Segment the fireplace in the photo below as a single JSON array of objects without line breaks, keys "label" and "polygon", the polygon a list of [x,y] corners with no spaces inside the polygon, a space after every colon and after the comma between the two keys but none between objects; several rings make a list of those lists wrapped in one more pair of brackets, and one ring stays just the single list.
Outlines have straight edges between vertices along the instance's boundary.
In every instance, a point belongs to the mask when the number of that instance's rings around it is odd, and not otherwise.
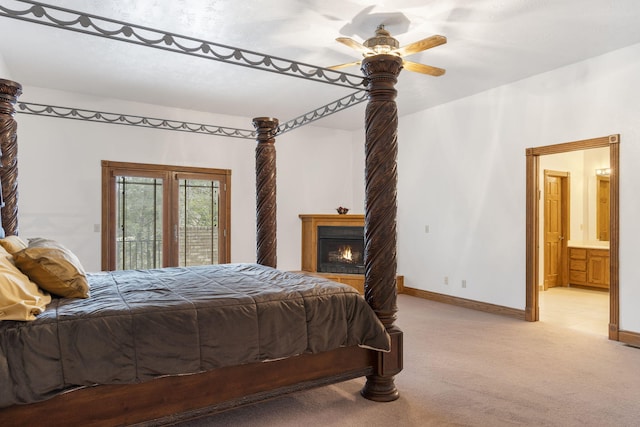
[{"label": "fireplace", "polygon": [[[343,273],[351,277],[355,275],[363,276],[364,244],[364,215],[360,214],[300,214],[299,216],[302,221],[302,238],[301,271],[329,274],[333,277],[346,270],[355,271],[354,266],[361,266],[357,273]],[[347,254],[350,245],[351,255]],[[354,254],[357,259],[354,263]],[[341,245],[347,247],[341,249]],[[352,261],[348,261],[350,255]]]},{"label": "fireplace", "polygon": [[[301,235],[302,239],[301,256],[301,270],[309,274],[319,275],[341,283],[349,285],[357,289],[360,293],[364,293],[365,274],[364,269],[364,214],[299,214],[302,224]],[[397,276],[397,284],[399,293],[404,288],[404,276]]]},{"label": "fireplace", "polygon": [[360,226],[317,226],[317,272],[349,274],[364,274],[364,227]]}]

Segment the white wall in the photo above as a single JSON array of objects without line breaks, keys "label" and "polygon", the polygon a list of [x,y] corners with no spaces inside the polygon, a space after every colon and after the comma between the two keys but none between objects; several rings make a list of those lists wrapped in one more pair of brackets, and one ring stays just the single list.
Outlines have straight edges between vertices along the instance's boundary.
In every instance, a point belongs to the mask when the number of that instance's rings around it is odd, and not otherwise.
[{"label": "white wall", "polygon": [[[620,193],[621,223],[620,260],[620,328],[640,332],[640,266],[636,261],[640,252],[636,243],[640,233],[640,170],[637,166],[640,160],[640,44],[633,46],[412,115],[400,118],[398,212],[398,268],[407,286],[520,309],[525,308],[525,148],[561,143],[619,133],[621,137]],[[460,287],[462,279],[467,280],[467,288]],[[430,225],[430,234],[424,232],[424,225]],[[449,285],[442,284],[445,276],[449,276]]]},{"label": "white wall", "polygon": [[[100,270],[100,233],[94,231],[94,226],[101,223],[101,160],[151,163],[232,169],[231,262],[255,262],[255,141],[221,137],[29,115],[18,113],[19,165],[19,234],[25,238],[39,236],[57,239],[76,253],[88,271]],[[351,168],[350,133],[305,126],[276,138],[278,174],[278,266],[284,269],[300,269],[300,223],[297,215],[301,213],[328,213],[339,204],[351,204],[351,181],[342,177],[340,172]],[[26,86],[21,101],[180,120],[248,129],[252,129],[251,118],[217,116],[201,112],[180,110],[109,99],[100,99],[87,96]]]},{"label": "white wall", "polygon": [[365,187],[365,145],[366,137],[364,128],[352,133],[353,160],[352,161],[353,189],[352,188],[354,204],[350,208],[350,213],[364,213]]},{"label": "white wall", "polygon": [[7,66],[1,53],[0,54],[0,78],[5,79],[12,80],[11,75]]},{"label": "white wall", "polygon": [[[277,137],[278,189],[278,267],[287,270],[301,270],[301,223],[298,214],[336,214],[336,208],[340,206],[350,207],[354,205],[351,174],[352,168],[351,132],[316,127],[308,125]],[[357,209],[349,212],[356,213]]]}]

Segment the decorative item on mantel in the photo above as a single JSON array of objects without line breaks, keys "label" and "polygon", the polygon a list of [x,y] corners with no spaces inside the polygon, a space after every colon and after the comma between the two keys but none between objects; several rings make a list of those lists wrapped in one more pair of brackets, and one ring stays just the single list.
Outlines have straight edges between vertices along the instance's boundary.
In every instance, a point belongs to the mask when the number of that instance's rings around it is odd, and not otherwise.
[{"label": "decorative item on mantel", "polygon": [[336,209],[338,213],[338,214],[343,215],[347,214],[349,210],[349,208],[343,207],[341,206]]}]

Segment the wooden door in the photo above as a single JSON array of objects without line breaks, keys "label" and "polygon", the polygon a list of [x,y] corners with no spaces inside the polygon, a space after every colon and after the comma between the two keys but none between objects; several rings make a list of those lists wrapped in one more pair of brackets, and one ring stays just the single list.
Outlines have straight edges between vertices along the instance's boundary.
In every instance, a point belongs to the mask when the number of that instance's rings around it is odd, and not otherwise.
[{"label": "wooden door", "polygon": [[566,242],[565,238],[568,230],[567,223],[567,205],[565,201],[567,197],[565,194],[567,186],[565,181],[568,177],[568,173],[564,172],[544,171],[544,290],[552,287],[565,285],[564,274],[566,263]]}]

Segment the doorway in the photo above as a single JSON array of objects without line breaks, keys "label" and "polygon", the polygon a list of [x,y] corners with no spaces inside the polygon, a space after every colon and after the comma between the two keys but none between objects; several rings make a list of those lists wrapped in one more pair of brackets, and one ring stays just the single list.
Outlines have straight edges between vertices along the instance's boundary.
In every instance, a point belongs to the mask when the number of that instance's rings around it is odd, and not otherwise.
[{"label": "doorway", "polygon": [[527,321],[539,321],[539,308],[540,258],[539,254],[540,244],[540,187],[539,181],[540,171],[540,156],[603,147],[608,147],[610,164],[609,187],[610,196],[609,213],[609,236],[610,266],[608,270],[609,282],[609,320],[608,331],[609,339],[619,340],[619,281],[618,276],[619,246],[619,134],[609,136],[554,145],[530,148],[526,150],[526,294],[526,303],[525,316]]}]

